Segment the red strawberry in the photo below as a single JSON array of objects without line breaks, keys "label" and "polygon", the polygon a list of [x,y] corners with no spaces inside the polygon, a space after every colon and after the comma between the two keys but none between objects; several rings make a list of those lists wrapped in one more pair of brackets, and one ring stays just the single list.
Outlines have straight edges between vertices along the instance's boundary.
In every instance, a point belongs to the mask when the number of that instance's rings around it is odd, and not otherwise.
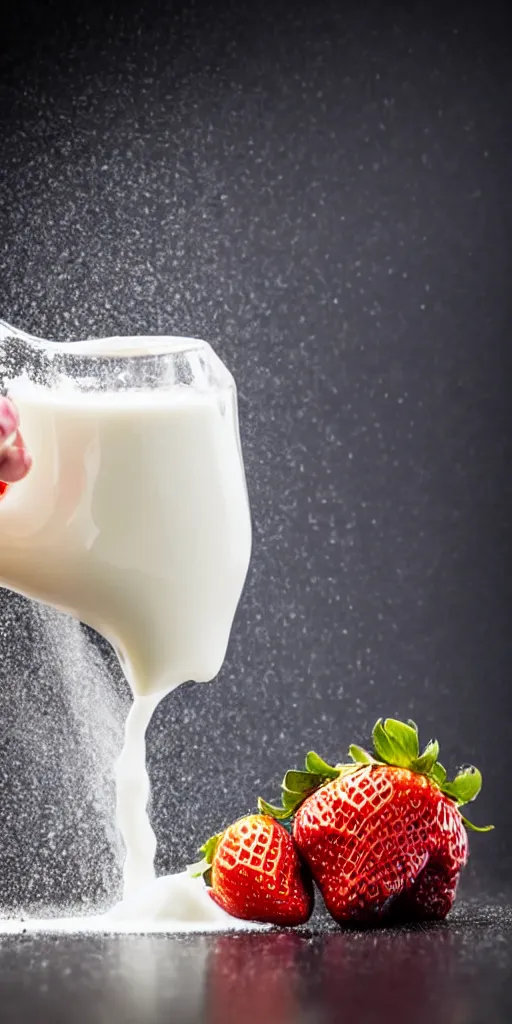
[{"label": "red strawberry", "polygon": [[202,849],[205,858],[197,873],[207,873],[211,882],[210,897],[222,908],[234,917],[286,926],[298,925],[306,922],[311,915],[313,904],[313,890],[311,880],[303,867],[291,836],[287,830],[271,816],[252,814],[237,821],[220,834],[209,839]]},{"label": "red strawberry", "polygon": [[447,782],[446,771],[438,761],[439,745],[433,740],[420,755],[416,725],[389,720],[377,722],[373,734],[375,756],[353,745],[349,751],[355,764],[330,766],[314,753],[307,754],[305,772],[288,772],[283,783],[282,808],[275,808],[260,799],[260,810],[282,819],[293,817],[293,834],[297,847],[310,868],[333,918],[341,923],[362,923],[403,918],[444,918],[453,904],[459,876],[468,854],[466,828],[474,828],[457,809],[477,796],[482,782],[480,771],[471,767],[461,770],[452,782]]}]

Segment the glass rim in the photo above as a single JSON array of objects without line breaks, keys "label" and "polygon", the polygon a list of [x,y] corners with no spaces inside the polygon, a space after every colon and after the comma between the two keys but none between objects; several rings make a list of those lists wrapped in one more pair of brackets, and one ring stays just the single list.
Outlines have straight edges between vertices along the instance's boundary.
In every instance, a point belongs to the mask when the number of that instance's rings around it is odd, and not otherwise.
[{"label": "glass rim", "polygon": [[0,319],[0,393],[11,390],[15,381],[26,379],[32,384],[53,390],[69,383],[74,387],[76,394],[115,393],[138,391],[167,391],[185,387],[202,392],[223,391],[234,386],[233,377],[209,343],[201,339],[170,335],[138,335],[116,336],[72,342],[49,342],[13,328]]},{"label": "glass rim", "polygon": [[54,354],[105,359],[135,359],[147,357],[170,356],[211,349],[209,343],[202,338],[168,335],[115,335],[106,337],[62,342],[46,340],[29,334],[12,326],[0,319],[0,328],[4,336],[3,341],[12,338],[25,343],[33,349]]}]

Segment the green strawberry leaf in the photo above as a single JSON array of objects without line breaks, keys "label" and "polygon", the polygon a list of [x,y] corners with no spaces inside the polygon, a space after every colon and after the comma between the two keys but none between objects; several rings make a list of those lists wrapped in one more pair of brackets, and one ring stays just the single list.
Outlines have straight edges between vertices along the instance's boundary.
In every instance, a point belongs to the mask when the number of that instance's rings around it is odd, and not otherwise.
[{"label": "green strawberry leaf", "polygon": [[258,808],[261,814],[268,815],[279,821],[284,821],[291,817],[291,811],[286,807],[279,807],[266,802],[263,798],[259,797],[258,800]]},{"label": "green strawberry leaf", "polygon": [[446,770],[442,764],[437,761],[433,766],[430,772],[430,776],[437,785],[442,788],[447,776]]},{"label": "green strawberry leaf", "polygon": [[495,826],[491,825],[485,826],[477,826],[462,815],[461,814],[462,821],[467,830],[479,833],[485,833],[494,830]]},{"label": "green strawberry leaf", "polygon": [[282,791],[282,803],[283,809],[287,811],[288,817],[290,817],[303,801],[309,793],[293,793],[283,788]]},{"label": "green strawberry leaf", "polygon": [[430,775],[437,761],[439,754],[439,745],[437,741],[430,741],[425,748],[422,755],[414,760],[411,764],[411,770],[421,774]]},{"label": "green strawberry leaf", "polygon": [[375,751],[378,757],[387,764],[394,764],[394,745],[384,729],[383,720],[379,719],[374,727],[372,736]]},{"label": "green strawberry leaf", "polygon": [[355,744],[349,746],[349,755],[356,764],[369,764],[376,763],[375,760],[369,752]]},{"label": "green strawberry leaf", "polygon": [[187,872],[192,877],[198,877],[203,876],[207,884],[209,884],[210,873],[214,857],[219,843],[224,833],[222,832],[211,836],[203,845],[199,850],[203,855],[202,859],[194,864],[187,866]]},{"label": "green strawberry leaf", "polygon": [[482,785],[482,776],[479,770],[473,766],[467,766],[459,772],[452,781],[444,782],[442,788],[443,793],[452,799],[460,806],[468,803],[474,800],[480,792]]},{"label": "green strawberry leaf", "polygon": [[[476,798],[481,787],[482,777],[477,769],[470,766],[459,771],[453,780],[448,780],[446,770],[438,760],[439,746],[437,740],[431,740],[420,754],[418,727],[414,721],[403,722],[390,718],[377,720],[373,732],[374,754],[354,743],[348,748],[352,763],[330,765],[314,751],[307,752],[304,770],[288,770],[283,780],[281,788],[281,806],[271,804],[260,798],[257,804],[261,813],[270,815],[289,826],[298,808],[313,792],[333,780],[340,779],[360,771],[366,766],[377,771],[387,765],[403,768],[423,775],[460,807]],[[488,827],[480,828],[468,822],[467,827],[476,831],[488,831]]]},{"label": "green strawberry leaf", "polygon": [[213,861],[217,847],[224,833],[222,832],[211,836],[203,845],[200,849],[200,852],[203,853],[204,859],[211,865]]},{"label": "green strawberry leaf", "polygon": [[421,756],[430,756],[435,755],[434,765],[436,763],[439,756],[440,749],[439,744],[437,740],[430,740],[425,747]]},{"label": "green strawberry leaf", "polygon": [[289,770],[285,776],[282,784],[283,788],[293,793],[306,794],[317,788],[324,780],[324,775],[313,773],[309,771],[305,771]]},{"label": "green strawberry leaf", "polygon": [[303,801],[318,788],[328,782],[339,777],[345,769],[344,765],[335,767],[330,765],[314,752],[308,752],[305,761],[305,770],[290,770],[286,773],[281,786],[281,807],[271,804],[259,797],[258,806],[261,813],[268,814],[281,821],[286,821],[291,818]]},{"label": "green strawberry leaf", "polygon": [[308,772],[319,775],[325,780],[338,778],[340,774],[339,768],[330,765],[322,759],[319,755],[312,751],[311,751],[306,755],[305,766]]},{"label": "green strawberry leaf", "polygon": [[412,761],[419,757],[419,746],[417,732],[413,727],[395,720],[389,719],[384,720],[380,719],[376,724],[373,731],[373,741],[375,750],[379,758],[387,764],[395,766],[409,768]]},{"label": "green strawberry leaf", "polygon": [[393,719],[387,719],[384,723],[384,728],[387,735],[401,753],[403,757],[408,759],[409,763],[419,756],[419,747],[418,732],[416,727]]}]

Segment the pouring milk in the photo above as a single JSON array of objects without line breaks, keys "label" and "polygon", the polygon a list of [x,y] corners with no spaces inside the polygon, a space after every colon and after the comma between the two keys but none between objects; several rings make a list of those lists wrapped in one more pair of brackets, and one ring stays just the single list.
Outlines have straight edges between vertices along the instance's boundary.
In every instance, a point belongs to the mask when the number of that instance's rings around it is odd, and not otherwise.
[{"label": "pouring milk", "polygon": [[[7,386],[19,412],[22,432],[33,459],[33,468],[24,480],[10,488],[0,503],[0,584],[70,613],[101,632],[115,647],[135,697],[126,725],[124,747],[117,765],[117,819],[126,847],[123,903],[112,912],[111,922],[162,923],[230,927],[236,924],[207,897],[202,882],[180,875],[155,881],[153,862],[156,842],[147,814],[149,783],[145,763],[145,733],[154,709],[165,693],[187,680],[208,681],[217,674],[223,662],[231,626],[248,567],[251,544],[250,515],[239,439],[235,382],[206,343],[181,339],[112,339],[56,347],[17,336],[24,362]],[[36,371],[25,366],[35,350]]]}]

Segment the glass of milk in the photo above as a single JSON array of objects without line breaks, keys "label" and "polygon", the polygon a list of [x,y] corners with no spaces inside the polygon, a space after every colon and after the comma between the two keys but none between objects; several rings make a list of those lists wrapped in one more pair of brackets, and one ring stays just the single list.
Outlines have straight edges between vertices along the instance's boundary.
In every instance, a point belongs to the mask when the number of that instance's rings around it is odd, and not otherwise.
[{"label": "glass of milk", "polygon": [[0,322],[0,377],[19,411],[22,431],[34,465],[26,479],[9,488],[0,502],[0,584],[67,612],[100,631],[114,646],[136,696],[165,693],[185,680],[207,681],[216,675],[222,663],[249,562],[251,545],[250,513],[239,436],[235,380],[205,341],[168,337],[111,338],[63,345],[34,339]]}]

